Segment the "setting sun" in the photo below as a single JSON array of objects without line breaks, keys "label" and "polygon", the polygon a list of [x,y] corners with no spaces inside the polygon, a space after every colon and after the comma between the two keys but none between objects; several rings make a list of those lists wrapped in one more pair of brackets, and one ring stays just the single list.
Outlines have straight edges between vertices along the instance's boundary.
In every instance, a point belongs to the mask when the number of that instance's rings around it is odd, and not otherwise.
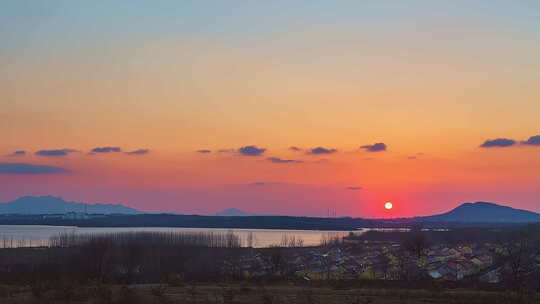
[{"label": "setting sun", "polygon": [[393,208],[393,203],[391,202],[386,202],[384,205],[385,209],[389,210]]}]

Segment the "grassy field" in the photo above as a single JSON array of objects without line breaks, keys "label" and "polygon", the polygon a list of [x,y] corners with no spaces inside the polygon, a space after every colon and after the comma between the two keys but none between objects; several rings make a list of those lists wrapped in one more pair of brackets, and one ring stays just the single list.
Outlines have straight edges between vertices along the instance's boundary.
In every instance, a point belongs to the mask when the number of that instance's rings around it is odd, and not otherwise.
[{"label": "grassy field", "polygon": [[408,304],[445,303],[466,304],[529,303],[540,303],[540,295],[529,295],[521,297],[505,292],[493,292],[458,290],[440,290],[436,291],[420,290],[378,289],[360,289],[338,290],[331,288],[326,288],[303,286],[272,285],[268,286],[241,284],[224,285],[186,285],[182,286],[152,285],[110,286],[106,285],[86,286],[76,286],[68,284],[53,286],[28,286],[22,287],[4,286],[0,287],[0,303],[12,304],[39,303],[93,303],[97,304],[182,303],[216,303],[231,304],[238,303],[253,304],[257,303],[268,304],[294,303],[303,304]]}]

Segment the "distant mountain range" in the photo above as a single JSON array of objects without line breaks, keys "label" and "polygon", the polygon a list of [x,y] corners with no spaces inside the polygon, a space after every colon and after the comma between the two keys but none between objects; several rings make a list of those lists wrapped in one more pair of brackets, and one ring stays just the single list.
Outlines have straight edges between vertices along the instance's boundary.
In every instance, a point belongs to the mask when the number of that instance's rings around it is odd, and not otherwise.
[{"label": "distant mountain range", "polygon": [[476,202],[474,203],[465,203],[446,213],[430,216],[416,218],[417,220],[433,222],[448,222],[493,223],[515,223],[540,222],[540,214],[530,211],[509,207],[487,202]]},{"label": "distant mountain range", "polygon": [[[412,218],[413,221],[430,222],[449,222],[472,223],[517,223],[540,222],[540,214],[530,211],[510,207],[487,202],[476,202],[474,203],[465,203],[446,213],[436,215]],[[215,214],[215,216],[266,216],[264,215],[250,213],[234,208],[221,211]]]},{"label": "distant mountain range", "polygon": [[216,213],[215,216],[257,216],[257,214],[252,214],[238,209],[232,208],[228,209],[226,209],[222,211]]},{"label": "distant mountain range", "polygon": [[[533,222],[540,222],[540,214],[531,211],[523,210],[486,202],[476,202],[474,203],[465,203],[448,212],[436,215],[403,219],[389,220],[398,223],[428,222],[433,223],[504,223],[515,224]],[[10,202],[4,203],[0,203],[0,214],[24,214],[28,215],[47,214],[63,214],[69,212],[86,212],[90,214],[121,214],[132,215],[145,213],[138,210],[118,204],[90,204],[66,201],[61,198],[52,196],[24,196]],[[280,223],[279,216],[264,215],[249,213],[235,208],[231,208],[222,211],[215,214],[216,217],[239,217],[276,218],[272,222]],[[351,221],[359,225],[366,224],[365,221],[374,221],[367,219],[356,219],[348,218],[344,219],[334,218],[330,219],[322,218],[317,221],[347,222]]]},{"label": "distant mountain range", "polygon": [[52,196],[24,196],[10,202],[0,203],[0,214],[61,214],[69,212],[86,212],[90,214],[140,214],[144,212],[118,204],[89,204],[77,202],[73,202],[65,201],[61,198]]}]

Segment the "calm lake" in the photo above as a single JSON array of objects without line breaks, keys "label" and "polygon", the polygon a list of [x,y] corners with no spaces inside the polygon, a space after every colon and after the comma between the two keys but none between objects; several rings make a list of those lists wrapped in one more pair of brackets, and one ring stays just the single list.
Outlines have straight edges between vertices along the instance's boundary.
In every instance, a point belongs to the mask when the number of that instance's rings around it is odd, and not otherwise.
[{"label": "calm lake", "polygon": [[[349,231],[327,231],[305,230],[284,230],[250,229],[206,228],[146,227],[137,227],[131,228],[127,227],[111,228],[101,227],[97,228],[29,225],[0,225],[0,248],[5,247],[18,247],[47,246],[49,239],[54,236],[64,233],[86,234],[124,232],[146,231],[159,232],[203,232],[226,233],[232,230],[245,244],[249,234],[253,232],[254,240],[254,247],[267,247],[273,245],[279,245],[284,235],[290,238],[294,237],[303,241],[304,246],[312,246],[319,245],[322,239],[331,237],[348,235]],[[370,230],[368,229],[360,229],[353,232],[360,233]]]}]

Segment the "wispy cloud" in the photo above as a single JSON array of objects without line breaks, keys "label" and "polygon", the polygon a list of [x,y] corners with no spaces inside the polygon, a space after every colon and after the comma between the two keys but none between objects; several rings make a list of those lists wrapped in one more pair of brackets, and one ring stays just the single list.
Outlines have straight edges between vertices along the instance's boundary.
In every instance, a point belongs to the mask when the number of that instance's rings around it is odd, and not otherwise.
[{"label": "wispy cloud", "polygon": [[125,154],[130,155],[144,155],[150,153],[150,150],[148,149],[138,149],[136,150],[125,152]]},{"label": "wispy cloud", "polygon": [[360,148],[365,150],[369,152],[379,152],[386,151],[387,149],[387,145],[384,143],[373,143],[375,144],[368,145],[364,145],[360,147]]},{"label": "wispy cloud", "polygon": [[91,150],[90,154],[99,153],[107,153],[116,152],[120,152],[123,150],[119,147],[112,147],[108,146],[110,147],[97,147]]},{"label": "wispy cloud", "polygon": [[350,186],[345,188],[348,190],[351,190],[356,191],[361,190],[364,188],[357,186]]},{"label": "wispy cloud", "polygon": [[65,173],[70,171],[60,167],[49,166],[45,165],[37,165],[26,163],[0,163],[0,174],[48,174]]},{"label": "wispy cloud", "polygon": [[23,156],[26,155],[26,151],[22,150],[18,150],[6,155],[6,156],[11,157]]},{"label": "wispy cloud", "polygon": [[71,149],[56,149],[52,150],[40,150],[36,152],[35,151],[35,155],[42,156],[49,156],[53,157],[60,156],[66,156],[70,153],[78,152],[77,150]]},{"label": "wispy cloud", "polygon": [[512,139],[502,138],[498,138],[496,139],[491,139],[487,140],[479,147],[484,148],[503,147],[508,147],[516,145],[517,143],[516,141]]},{"label": "wispy cloud", "polygon": [[288,184],[281,182],[263,181],[257,181],[259,182],[248,183],[247,186],[254,187],[271,186],[283,186],[288,185]]},{"label": "wispy cloud", "polygon": [[290,149],[289,150],[297,152],[302,151],[303,149],[296,146],[292,146],[288,148]]},{"label": "wispy cloud", "polygon": [[264,152],[267,150],[264,148],[260,148],[256,146],[252,145],[248,146],[245,146],[238,149],[238,151],[241,155],[248,156],[258,156],[264,154]]},{"label": "wispy cloud", "polygon": [[286,159],[282,159],[277,157],[271,157],[267,158],[268,161],[274,163],[303,163],[303,161],[299,160]]},{"label": "wispy cloud", "polygon": [[531,137],[527,140],[523,142],[521,142],[525,145],[527,145],[540,146],[540,135],[536,135]]},{"label": "wispy cloud", "polygon": [[322,147],[315,147],[317,148],[313,148],[308,151],[308,154],[331,154],[337,152],[337,149],[330,149]]},{"label": "wispy cloud", "polygon": [[195,152],[204,154],[208,153],[210,153],[213,151],[206,149],[200,149],[202,150],[198,150]]}]

